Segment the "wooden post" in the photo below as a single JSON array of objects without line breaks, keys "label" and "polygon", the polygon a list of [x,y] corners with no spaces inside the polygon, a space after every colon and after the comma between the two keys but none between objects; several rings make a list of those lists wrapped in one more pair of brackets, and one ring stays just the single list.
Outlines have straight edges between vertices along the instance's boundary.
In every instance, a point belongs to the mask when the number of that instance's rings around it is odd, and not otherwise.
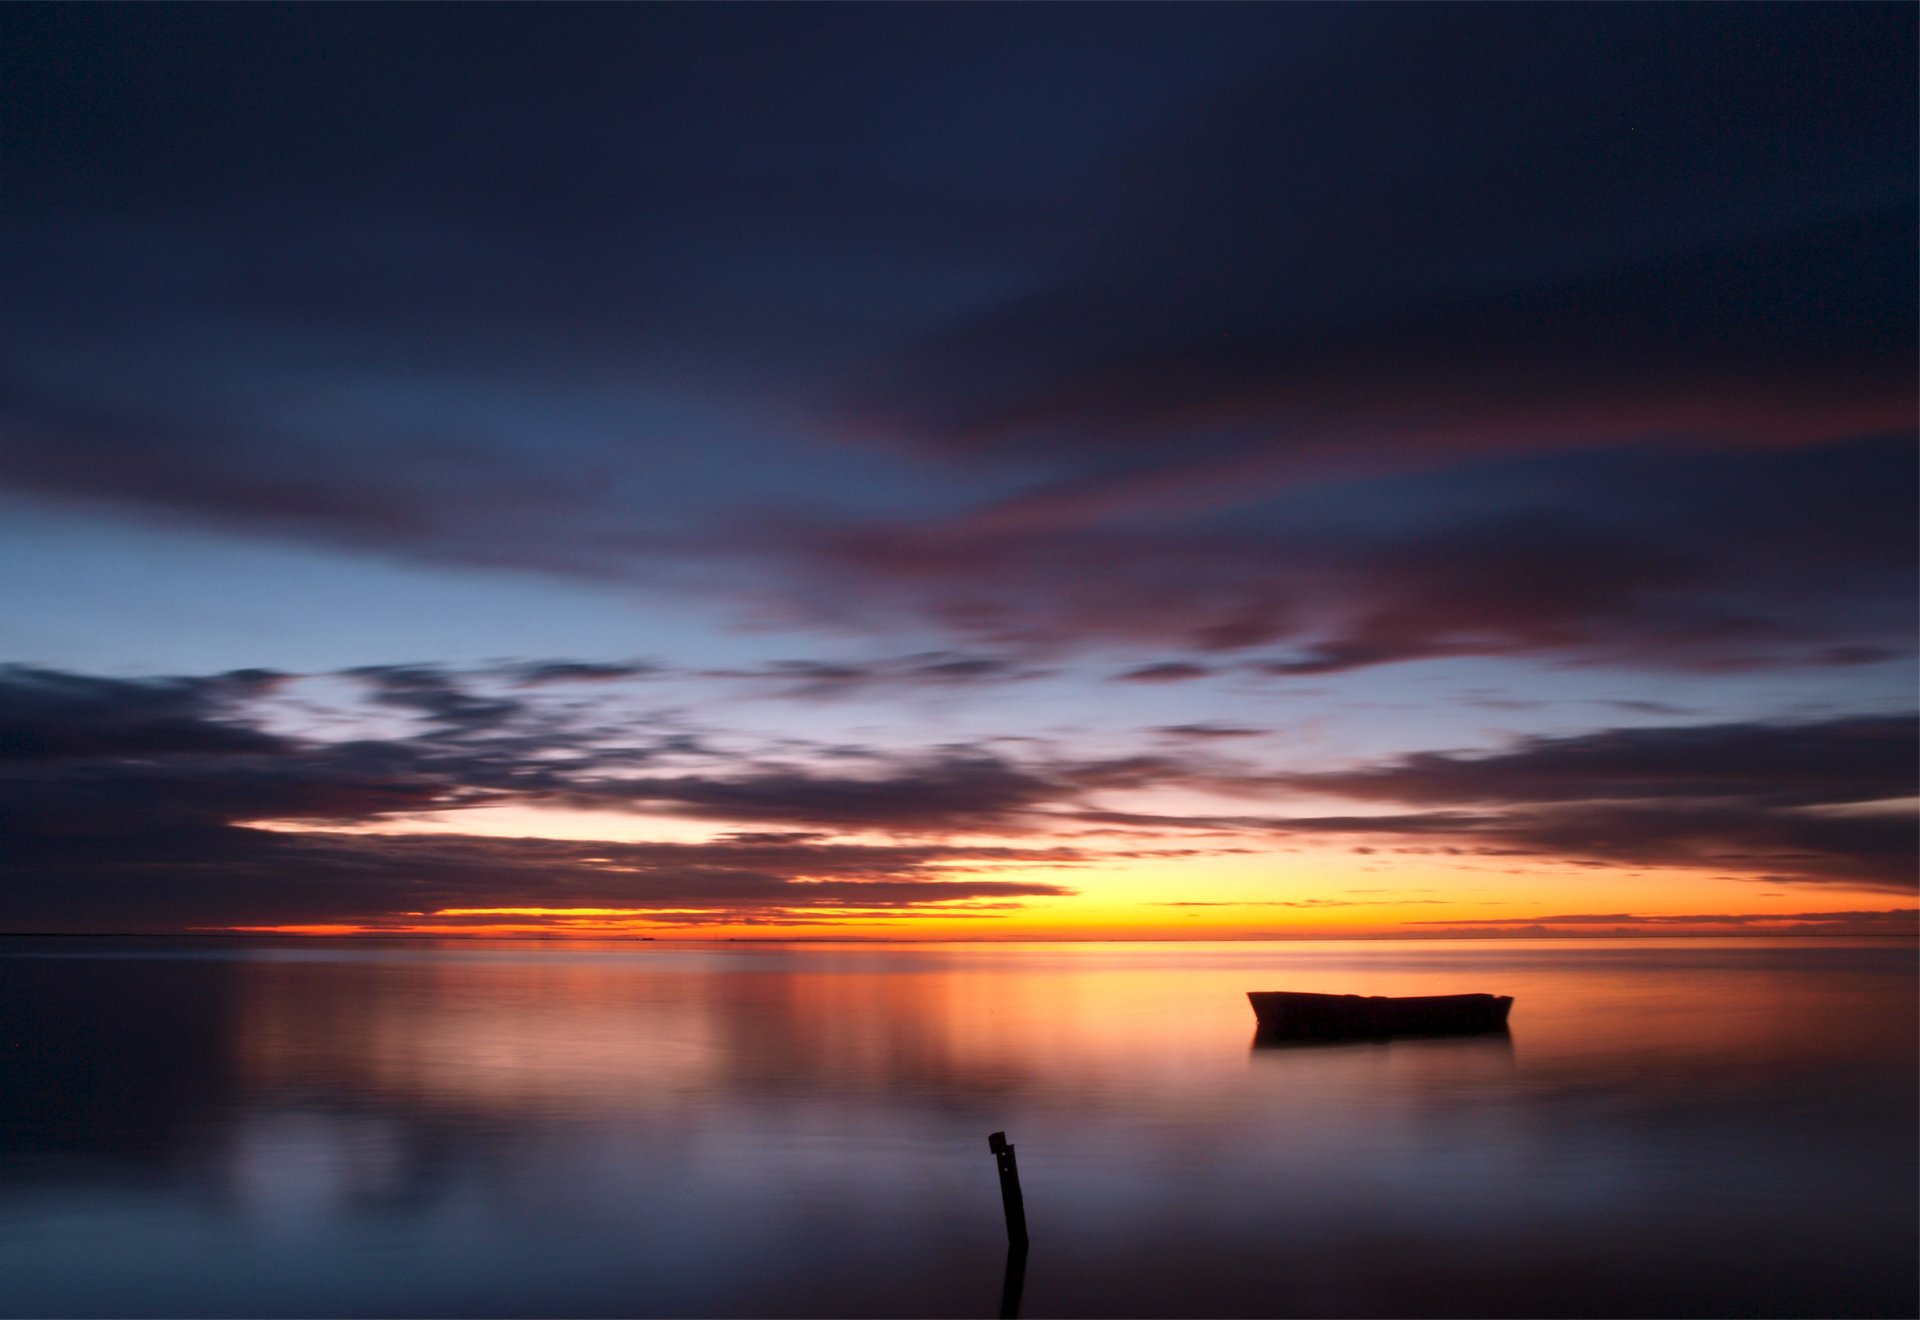
[{"label": "wooden post", "polygon": [[989,1135],[989,1147],[996,1157],[1001,1192],[1010,1248],[1022,1252],[1026,1250],[1029,1241],[1022,1193],[1020,1185],[1014,1146],[1006,1140],[1005,1132],[997,1132]]},{"label": "wooden post", "polygon": [[989,1147],[996,1159],[1009,1242],[1000,1309],[1001,1320],[1017,1320],[1029,1245],[1028,1233],[1014,1147],[1006,1139],[1004,1131],[989,1135]]}]

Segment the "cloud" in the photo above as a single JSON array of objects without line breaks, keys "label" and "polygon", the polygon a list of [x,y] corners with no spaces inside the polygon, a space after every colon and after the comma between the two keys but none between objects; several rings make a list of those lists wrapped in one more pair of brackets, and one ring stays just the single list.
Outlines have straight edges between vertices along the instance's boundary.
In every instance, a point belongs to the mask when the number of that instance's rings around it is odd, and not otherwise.
[{"label": "cloud", "polygon": [[[1579,443],[1661,431],[1709,432],[1742,442],[1830,438],[1911,415],[1911,309],[1899,294],[1870,288],[1876,269],[1912,270],[1913,68],[1885,51],[1913,37],[1912,15],[1826,16],[1770,9],[1736,14],[1454,11],[1368,15],[1323,57],[1228,87],[1175,122],[1131,162],[1132,204],[1083,263],[1048,287],[962,318],[881,361],[857,398],[867,410],[927,444],[972,454],[1050,451],[1092,477],[1102,498],[1163,468],[1166,435],[1182,434],[1190,457],[1243,470],[1248,454],[1284,454],[1291,465],[1343,468],[1509,446]],[[1825,69],[1861,71],[1837,93]],[[1630,82],[1603,69],[1640,69]]]},{"label": "cloud", "polygon": [[231,707],[274,688],[281,676],[266,671],[244,670],[202,678],[120,680],[73,674],[21,665],[0,665],[0,760],[49,761],[91,756],[134,756],[188,753],[216,755],[287,750],[286,741],[229,719]]},{"label": "cloud", "polygon": [[1513,929],[1515,934],[1552,934],[1558,928],[1606,927],[1609,932],[1627,931],[1648,932],[1679,928],[1722,927],[1737,931],[1806,935],[1885,935],[1909,937],[1920,935],[1920,910],[1908,908],[1753,914],[1682,914],[1586,913],[1507,918],[1459,918],[1408,921],[1410,926],[1444,926],[1465,934]]},{"label": "cloud", "polygon": [[518,687],[539,687],[562,684],[615,682],[628,679],[652,677],[664,672],[661,666],[645,661],[619,662],[597,662],[551,660],[519,662],[502,666],[498,671]]},{"label": "cloud", "polygon": [[1204,722],[1157,727],[1154,732],[1176,738],[1205,740],[1228,739],[1261,736],[1271,731],[1264,729]]},{"label": "cloud", "polygon": [[9,861],[0,925],[12,930],[99,930],[352,921],[395,922],[406,912],[511,906],[625,908],[676,913],[675,921],[859,910],[873,913],[1015,901],[1069,891],[1048,881],[995,879],[995,866],[1062,867],[1083,860],[1074,848],[844,843],[807,830],[741,831],[704,843],[639,843],[334,832],[423,812],[502,804],[618,806],[733,820],[929,832],[1011,821],[1029,808],[1089,783],[1147,773],[1116,762],[1066,766],[1056,778],[963,750],[885,769],[866,779],[748,766],[728,776],[633,776],[657,757],[690,755],[684,741],[545,722],[535,707],[470,694],[455,674],[429,666],[384,666],[353,671],[379,703],[422,715],[422,727],[406,737],[321,742],[259,732],[250,705],[288,680],[251,671],[200,678],[113,680],[15,666],[0,673],[0,843]]},{"label": "cloud", "polygon": [[1456,835],[1464,840],[1547,857],[1596,859],[1615,865],[1712,867],[1759,875],[1784,883],[1837,885],[1910,893],[1920,872],[1920,823],[1907,803],[1920,789],[1915,767],[1920,731],[1913,716],[1862,716],[1799,724],[1738,724],[1615,729],[1579,736],[1525,739],[1505,751],[1479,755],[1425,753],[1354,770],[1284,776],[1287,785],[1318,793],[1442,810],[1396,816],[1275,820],[1274,829]]},{"label": "cloud", "polygon": [[[1200,676],[1189,655],[1248,653],[1281,678],[1464,655],[1671,668],[1868,663],[1912,653],[1914,160],[1912,14],[1895,5],[1495,9],[1107,8],[1013,20],[955,9],[767,11],[747,30],[695,8],[641,22],[614,9],[543,25],[480,10],[447,28],[397,14],[125,14],[14,20],[21,122],[4,270],[22,313],[0,327],[0,483],[20,495],[433,564],[526,570],[728,604],[747,616],[877,635],[933,624],[954,648],[920,666],[802,661],[745,676],[802,694],[1014,680],[984,648],[1136,650],[1163,657],[1122,674],[1144,683]],[[480,77],[426,94],[416,71],[444,67],[450,40]],[[531,683],[642,676],[619,665],[522,676]],[[262,58],[229,58],[241,30]]]},{"label": "cloud", "polygon": [[1714,870],[1779,883],[1910,894],[1920,881],[1920,824],[1910,803],[1920,790],[1920,723],[1914,716],[1855,716],[1815,722],[1620,728],[1573,736],[1525,738],[1500,751],[1476,754],[1429,752],[1341,771],[1279,773],[1192,766],[1175,781],[1188,788],[1252,800],[1303,792],[1401,808],[1352,814],[1157,813],[1079,806],[1061,812],[1081,823],[1145,830],[1277,836],[1368,836],[1414,840],[1399,851],[1458,856],[1526,858],[1542,866],[1570,861],[1624,868],[1673,867]]},{"label": "cloud", "polygon": [[725,776],[658,776],[582,782],[577,787],[554,794],[554,802],[573,807],[631,807],[640,804],[671,814],[732,821],[820,826],[839,829],[917,831],[1018,827],[1026,814],[1073,791],[1073,784],[983,752],[958,750],[887,767],[874,775],[832,775],[809,768],[763,768]]},{"label": "cloud", "polygon": [[[509,906],[681,909],[674,921],[847,909],[877,912],[1019,900],[1068,891],[1047,881],[995,879],[995,866],[1066,867],[1085,859],[1075,848],[961,845],[946,837],[960,831],[1034,832],[1042,809],[1105,789],[1136,787],[1179,773],[1174,762],[1148,757],[1021,764],[964,744],[907,756],[866,755],[863,774],[714,753],[678,730],[576,723],[526,690],[508,699],[473,690],[474,676],[431,665],[385,665],[347,671],[374,703],[419,717],[403,736],[322,740],[261,732],[258,703],[294,679],[251,671],[197,678],[115,680],[14,666],[0,672],[0,838],[10,869],[0,920],[6,929],[141,929],[167,926],[397,920],[396,913]],[[339,832],[425,813],[504,805],[583,808],[791,828],[743,829],[706,843],[649,844]],[[840,842],[820,830],[920,836],[909,844]],[[693,761],[715,767],[699,773],[673,772]]]},{"label": "cloud", "polygon": [[[1145,342],[1011,396],[983,391],[950,417],[926,413],[944,381],[993,380],[997,353],[1032,353],[1030,341],[1044,335],[1070,356],[1102,338],[1093,322],[1112,315],[1110,286],[1085,299],[1085,324],[1058,324],[1057,304],[1011,311],[951,344],[929,345],[917,361],[887,363],[887,403],[961,447],[1088,444],[1087,436],[1116,436],[1145,452],[1155,434],[1193,436],[1200,456],[1176,467],[1141,459],[1060,482],[1042,499],[1028,495],[998,518],[1073,520],[1148,507],[1174,495],[1251,480],[1265,484],[1428,468],[1465,458],[1683,434],[1742,444],[1828,441],[1912,422],[1904,356],[1912,338],[1910,310],[1893,297],[1866,295],[1861,274],[1879,258],[1911,273],[1912,255],[1899,249],[1915,226],[1904,202],[1866,216],[1524,293],[1501,290],[1476,303],[1425,308],[1356,330],[1332,324],[1193,327],[1190,340]],[[1726,339],[1712,333],[1755,315],[1767,328]],[[1821,334],[1822,324],[1857,315],[1839,341]],[[1038,319],[1038,329],[1020,325],[1022,310]]]},{"label": "cloud", "polygon": [[359,667],[345,672],[369,685],[377,703],[416,713],[429,721],[440,735],[451,737],[467,737],[491,733],[524,713],[527,708],[519,701],[496,697],[477,696],[436,665],[389,665]]},{"label": "cloud", "polygon": [[1167,661],[1137,667],[1112,676],[1117,681],[1140,683],[1173,683],[1190,681],[1208,676],[1213,672],[1209,667],[1188,662]]},{"label": "cloud", "polygon": [[1598,858],[1619,865],[1707,867],[1742,872],[1780,883],[1819,884],[1901,893],[1913,892],[1920,863],[1920,830],[1910,812],[1827,817],[1786,810],[1753,801],[1721,807],[1681,803],[1671,806],[1630,804],[1535,808],[1513,812],[1509,825],[1489,833],[1500,841],[1545,855]]},{"label": "cloud", "polygon": [[866,847],[816,842],[786,844],[628,844],[472,837],[310,834],[231,829],[185,838],[144,835],[117,848],[77,849],[30,859],[4,900],[4,923],[11,930],[126,930],[347,923],[377,927],[415,923],[442,909],[615,909],[682,922],[784,917],[793,921],[847,908],[880,915],[1070,893],[1068,886],[1036,880],[999,880],[977,870],[1011,862],[1026,868],[1072,864],[1075,854],[1061,850]]},{"label": "cloud", "polygon": [[[1049,880],[999,881],[996,868],[1073,868],[1109,856],[1195,855],[1193,847],[1096,854],[1049,838],[1073,825],[1156,838],[1222,840],[1204,851],[1242,850],[1251,837],[1397,839],[1434,853],[1614,865],[1706,868],[1772,883],[1911,893],[1915,880],[1916,824],[1897,801],[1914,794],[1914,719],[1862,715],[1808,723],[1638,727],[1522,740],[1485,754],[1426,752],[1348,770],[1298,774],[1165,754],[1075,758],[1048,751],[1016,760],[980,742],[807,760],[718,751],[682,730],[646,721],[583,723],[524,686],[501,698],[484,689],[512,678],[415,664],[352,670],[370,702],[418,717],[403,735],[325,740],[263,730],[264,713],[296,679],[260,671],[127,681],[15,666],[0,672],[0,834],[10,869],[0,920],[9,929],[96,929],[377,920],[445,908],[597,908],[729,915],[1007,903],[1066,891]],[[711,821],[735,828],[707,843],[624,843],[339,831],[486,806],[581,809]],[[1160,787],[1264,801],[1308,792],[1396,808],[1346,814],[1115,811],[1103,797]],[[1168,726],[1204,743],[1254,733],[1227,725]],[[1033,839],[1032,846],[957,843],[965,835]]]},{"label": "cloud", "polygon": [[832,774],[810,766],[771,765],[747,767],[728,775],[576,777],[569,786],[552,792],[546,800],[571,807],[649,810],[704,819],[911,833],[989,830],[1022,833],[1038,830],[1056,814],[1048,808],[1071,805],[1101,791],[1138,789],[1187,779],[1190,771],[1179,761],[1151,756],[1017,763],[985,749],[961,745],[914,757],[886,758],[873,773]]},{"label": "cloud", "polygon": [[1016,683],[1043,677],[1047,672],[1002,656],[948,651],[934,651],[862,661],[783,660],[745,669],[720,669],[701,671],[705,677],[765,684],[775,695],[806,700],[833,699],[861,694],[877,689],[967,689],[986,685]]},{"label": "cloud", "polygon": [[1674,717],[1685,716],[1696,712],[1665,702],[1633,699],[1594,699],[1595,703],[1613,709],[1634,714]]},{"label": "cloud", "polygon": [[[1364,483],[1311,494],[1238,489],[1234,505],[1201,515],[1175,507],[1154,516],[1082,526],[1067,522],[982,530],[960,520],[794,531],[788,604],[817,618],[854,625],[867,613],[892,610],[1002,647],[1178,646],[1203,656],[1250,652],[1247,671],[1290,679],[1415,660],[1468,656],[1524,657],[1567,665],[1706,671],[1864,663],[1910,654],[1919,585],[1909,543],[1920,482],[1911,435],[1886,435],[1795,450],[1752,452],[1650,447],[1522,458],[1390,484]],[[1171,682],[1200,677],[1218,665],[1170,656],[1115,676],[1133,682]]]},{"label": "cloud", "polygon": [[1610,729],[1584,735],[1528,738],[1501,752],[1478,755],[1427,753],[1351,771],[1297,775],[1289,780],[1294,786],[1348,797],[1437,804],[1589,802],[1615,800],[1736,799],[1768,806],[1792,807],[1903,798],[1916,792],[1916,723],[1913,715],[1851,717],[1811,723],[1751,723]]}]

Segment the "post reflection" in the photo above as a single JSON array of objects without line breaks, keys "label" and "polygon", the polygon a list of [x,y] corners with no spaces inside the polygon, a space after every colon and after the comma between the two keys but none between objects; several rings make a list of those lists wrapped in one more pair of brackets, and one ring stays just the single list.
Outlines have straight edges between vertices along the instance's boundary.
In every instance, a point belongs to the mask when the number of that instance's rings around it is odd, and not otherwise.
[{"label": "post reflection", "polygon": [[1000,1320],[1016,1320],[1019,1315],[1029,1248],[1026,1243],[1014,1242],[1008,1244],[1003,1276],[999,1310]]}]

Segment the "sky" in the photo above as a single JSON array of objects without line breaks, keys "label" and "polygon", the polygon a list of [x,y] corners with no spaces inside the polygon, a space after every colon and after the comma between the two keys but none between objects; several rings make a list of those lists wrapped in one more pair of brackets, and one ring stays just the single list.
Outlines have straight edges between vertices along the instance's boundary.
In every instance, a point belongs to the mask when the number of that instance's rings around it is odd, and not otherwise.
[{"label": "sky", "polygon": [[1910,4],[1194,5],[8,6],[0,9],[0,288],[0,929],[849,938],[1098,938],[1916,933],[1916,11]]}]

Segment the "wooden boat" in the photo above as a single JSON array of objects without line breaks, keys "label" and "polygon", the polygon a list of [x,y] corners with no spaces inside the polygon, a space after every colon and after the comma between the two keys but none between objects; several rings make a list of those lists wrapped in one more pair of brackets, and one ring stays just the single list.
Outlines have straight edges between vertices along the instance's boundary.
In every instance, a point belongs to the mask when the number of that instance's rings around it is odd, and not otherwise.
[{"label": "wooden boat", "polygon": [[1505,1026],[1513,1000],[1508,996],[1473,994],[1408,997],[1341,995],[1289,992],[1247,992],[1263,1037],[1283,1038],[1381,1037],[1402,1034],[1458,1034],[1495,1031]]}]

